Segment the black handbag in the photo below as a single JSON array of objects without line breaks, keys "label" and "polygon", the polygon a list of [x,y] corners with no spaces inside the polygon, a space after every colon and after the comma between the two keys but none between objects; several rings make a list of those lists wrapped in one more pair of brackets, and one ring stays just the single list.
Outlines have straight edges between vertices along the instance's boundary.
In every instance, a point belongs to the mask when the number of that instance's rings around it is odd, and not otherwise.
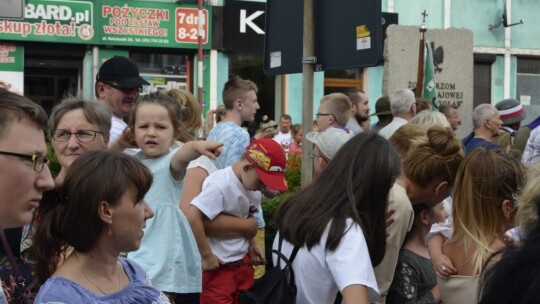
[{"label": "black handbag", "polygon": [[[297,289],[295,284],[294,271],[292,267],[293,262],[300,247],[295,246],[289,258],[286,257],[282,254],[281,249],[283,240],[280,234],[278,250],[272,250],[272,252],[278,256],[277,261],[277,265],[270,269],[248,289],[240,293],[239,298],[239,304],[274,304],[278,303],[283,304],[294,304],[296,300]],[[285,263],[285,267],[281,269],[281,259]]]},{"label": "black handbag", "polygon": [[4,259],[0,265],[0,277],[3,291],[9,304],[33,304],[38,291],[35,288],[36,283],[32,274],[32,265],[21,258],[15,258],[3,230],[0,230],[0,238],[7,256],[7,261]]}]

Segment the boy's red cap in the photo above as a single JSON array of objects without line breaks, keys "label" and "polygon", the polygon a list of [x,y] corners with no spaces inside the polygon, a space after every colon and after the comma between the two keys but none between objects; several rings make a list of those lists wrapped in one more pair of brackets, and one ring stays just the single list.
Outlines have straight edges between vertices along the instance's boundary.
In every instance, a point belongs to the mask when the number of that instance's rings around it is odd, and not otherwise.
[{"label": "boy's red cap", "polygon": [[282,191],[286,191],[288,188],[285,178],[286,158],[282,146],[272,139],[268,138],[262,138],[254,141],[248,145],[244,154],[245,158],[254,166],[262,182],[270,189]]}]

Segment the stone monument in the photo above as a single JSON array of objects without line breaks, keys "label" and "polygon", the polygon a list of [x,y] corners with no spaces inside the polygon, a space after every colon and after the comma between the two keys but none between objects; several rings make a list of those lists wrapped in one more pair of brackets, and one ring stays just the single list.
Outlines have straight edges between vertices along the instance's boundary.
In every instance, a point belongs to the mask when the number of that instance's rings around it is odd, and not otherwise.
[{"label": "stone monument", "polygon": [[[467,29],[448,28],[450,29],[428,29],[425,35],[425,39],[431,46],[433,54],[434,72],[437,100],[433,105],[433,110],[437,110],[439,104],[443,103],[457,106],[462,122],[457,132],[458,137],[463,137],[472,131],[473,93],[473,32]],[[382,90],[383,95],[390,95],[394,91],[402,88],[415,89],[417,76],[420,33],[418,26],[408,26],[390,25],[387,30],[387,37],[385,41],[384,57],[385,61]],[[491,103],[490,99],[482,102]]]}]

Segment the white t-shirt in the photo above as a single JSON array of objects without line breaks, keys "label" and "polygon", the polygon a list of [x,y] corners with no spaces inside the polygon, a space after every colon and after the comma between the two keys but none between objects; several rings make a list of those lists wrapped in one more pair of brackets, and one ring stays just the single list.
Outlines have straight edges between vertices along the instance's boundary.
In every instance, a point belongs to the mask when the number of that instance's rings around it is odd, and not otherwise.
[{"label": "white t-shirt", "polygon": [[[112,123],[110,131],[110,137],[109,144],[111,144],[119,138],[124,130],[127,128],[127,124],[120,118],[114,115],[112,115]],[[141,150],[137,148],[129,148],[122,151],[125,153],[131,155],[135,155]]]},{"label": "white t-shirt", "polygon": [[[222,213],[243,218],[247,218],[249,214],[250,204],[260,210],[261,195],[261,191],[250,191],[246,189],[230,167],[215,171],[205,179],[201,193],[191,201],[191,205],[195,206],[207,217],[211,220],[215,218],[218,214]],[[233,262],[242,259],[248,251],[249,241],[242,237],[226,238],[214,238],[208,237],[208,241],[214,255],[215,255],[225,262]]]},{"label": "white t-shirt", "polygon": [[212,160],[208,158],[209,157],[203,155],[196,159],[190,162],[186,170],[196,168],[201,168],[206,171],[208,175],[209,175],[213,173],[218,170],[217,169]]},{"label": "white t-shirt", "polygon": [[290,130],[288,133],[282,133],[281,131],[273,137],[274,140],[281,145],[282,145],[283,148],[288,150],[288,148],[293,141],[292,134]]},{"label": "white t-shirt", "polygon": [[[370,303],[377,301],[380,297],[366,242],[360,226],[349,219],[346,226],[351,228],[346,231],[335,251],[331,252],[325,250],[325,246],[328,236],[329,224],[326,228],[321,238],[320,243],[309,250],[305,247],[300,248],[293,263],[296,284],[298,292],[296,300],[296,304],[307,304],[334,303],[338,291],[342,292],[344,288],[351,285],[358,284],[366,286]],[[281,252],[289,258],[294,247],[284,239]],[[274,239],[273,249],[278,250],[279,232]],[[275,253],[273,258],[275,266],[277,261]],[[281,266],[285,266],[282,261]]]}]

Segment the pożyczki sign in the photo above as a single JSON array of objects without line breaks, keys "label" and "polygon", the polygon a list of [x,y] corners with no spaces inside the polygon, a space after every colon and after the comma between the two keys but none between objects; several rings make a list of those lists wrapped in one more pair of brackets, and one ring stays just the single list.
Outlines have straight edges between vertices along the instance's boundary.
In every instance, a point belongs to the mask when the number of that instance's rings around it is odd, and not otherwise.
[{"label": "po\u017cyczki sign", "polygon": [[[11,40],[93,44],[124,46],[167,47],[182,48],[197,48],[198,11],[195,5],[181,5],[173,3],[161,3],[141,1],[110,1],[106,0],[88,1],[53,0],[27,0],[25,11],[25,18],[21,21],[16,21],[0,19],[0,40]],[[203,10],[203,43],[205,48],[210,48],[211,22],[209,7]]]}]

